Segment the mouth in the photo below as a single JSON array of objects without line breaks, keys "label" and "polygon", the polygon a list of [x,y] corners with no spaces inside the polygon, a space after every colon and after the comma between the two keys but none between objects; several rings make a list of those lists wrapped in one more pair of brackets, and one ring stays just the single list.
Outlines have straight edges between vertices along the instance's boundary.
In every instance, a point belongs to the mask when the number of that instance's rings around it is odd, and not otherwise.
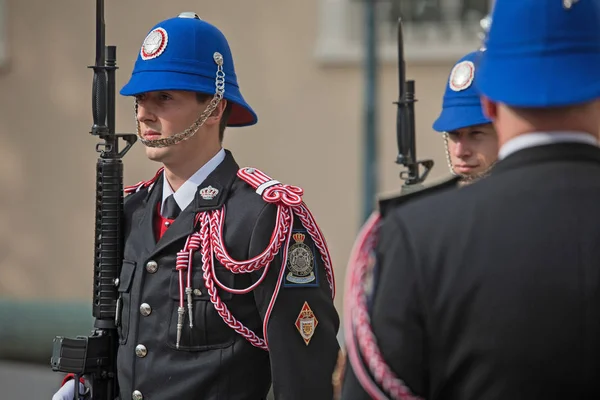
[{"label": "mouth", "polygon": [[471,165],[455,165],[455,169],[459,172],[463,173],[467,173],[471,172],[477,168],[477,166]]},{"label": "mouth", "polygon": [[151,130],[146,130],[143,135],[144,139],[149,140],[155,140],[160,138],[161,136],[162,135],[158,132]]}]

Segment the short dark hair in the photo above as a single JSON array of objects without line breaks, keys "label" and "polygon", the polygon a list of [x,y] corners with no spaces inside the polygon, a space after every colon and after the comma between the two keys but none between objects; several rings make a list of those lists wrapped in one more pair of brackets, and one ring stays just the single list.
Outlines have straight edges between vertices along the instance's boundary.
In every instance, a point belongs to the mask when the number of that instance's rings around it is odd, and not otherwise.
[{"label": "short dark hair", "polygon": [[[224,136],[224,132],[227,126],[228,121],[231,114],[232,107],[232,103],[228,101],[221,118],[219,128],[219,139],[222,143]],[[213,95],[205,94],[207,93],[196,92],[196,98],[199,103],[204,103],[211,100],[213,97]]]}]

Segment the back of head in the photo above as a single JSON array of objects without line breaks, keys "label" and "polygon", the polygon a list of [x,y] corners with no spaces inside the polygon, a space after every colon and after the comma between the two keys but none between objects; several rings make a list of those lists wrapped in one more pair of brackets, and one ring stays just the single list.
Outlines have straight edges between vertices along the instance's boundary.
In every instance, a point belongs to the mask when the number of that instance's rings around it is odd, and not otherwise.
[{"label": "back of head", "polygon": [[482,52],[478,62],[479,66],[476,84],[481,93],[493,101],[513,107],[538,108],[561,107],[590,102],[600,98],[600,75],[597,70],[600,63],[600,0],[500,0],[495,2],[491,18],[492,22],[485,44],[486,51]]}]

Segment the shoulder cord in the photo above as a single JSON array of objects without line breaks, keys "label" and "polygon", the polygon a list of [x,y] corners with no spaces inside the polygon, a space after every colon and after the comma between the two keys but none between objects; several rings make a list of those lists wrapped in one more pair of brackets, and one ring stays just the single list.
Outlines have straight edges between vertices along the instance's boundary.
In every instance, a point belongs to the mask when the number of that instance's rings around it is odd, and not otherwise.
[{"label": "shoulder cord", "polygon": [[[365,283],[367,275],[371,272],[373,252],[377,242],[377,234],[381,222],[381,218],[378,212],[374,212],[369,218],[359,233],[351,254],[347,270],[346,291],[344,298],[344,328],[348,357],[357,378],[362,386],[373,399],[382,400],[390,398],[396,400],[423,400],[413,394],[403,381],[397,377],[385,361],[378,346],[376,338],[372,330],[366,303]],[[365,369],[365,364],[369,371]]]},{"label": "shoulder cord", "polygon": [[[189,326],[193,328],[192,309],[192,266],[193,252],[200,250],[202,255],[202,267],[204,283],[210,297],[211,302],[225,323],[249,341],[254,346],[268,351],[267,325],[281,285],[287,262],[287,252],[292,233],[294,215],[298,217],[319,250],[324,266],[332,297],[335,298],[335,282],[331,259],[325,239],[312,214],[302,199],[303,190],[298,187],[279,183],[255,168],[243,168],[238,171],[238,177],[251,185],[266,202],[277,204],[277,216],[274,230],[269,244],[262,253],[248,260],[236,260],[231,257],[225,247],[223,237],[223,228],[225,216],[225,205],[220,209],[196,213],[195,226],[199,224],[199,230],[188,237],[184,247],[177,255],[176,268],[179,273],[179,283],[180,303],[178,308],[177,347],[179,346],[185,313],[184,298],[187,298]],[[216,286],[230,293],[237,294],[249,293],[262,283],[266,276],[272,261],[281,249],[282,263],[277,284],[269,304],[263,323],[263,340],[234,317],[218,295]],[[252,285],[244,289],[229,288],[217,279],[215,272],[214,258],[233,274],[249,273],[263,270],[260,278]],[[161,173],[161,168],[151,181],[141,182],[125,190],[130,193],[151,185]]]}]

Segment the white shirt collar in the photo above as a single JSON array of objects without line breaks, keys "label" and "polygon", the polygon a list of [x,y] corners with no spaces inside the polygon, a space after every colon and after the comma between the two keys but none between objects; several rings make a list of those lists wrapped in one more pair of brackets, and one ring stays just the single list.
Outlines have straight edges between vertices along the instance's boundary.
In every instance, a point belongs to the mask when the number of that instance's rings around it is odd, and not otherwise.
[{"label": "white shirt collar", "polygon": [[582,132],[565,132],[554,132],[550,133],[546,132],[534,132],[521,135],[509,140],[500,148],[498,156],[499,160],[503,159],[512,154],[522,149],[550,144],[568,142],[582,143],[600,146],[597,138],[590,134]]},{"label": "white shirt collar", "polygon": [[[183,210],[191,203],[195,196],[198,186],[202,184],[209,174],[213,172],[225,158],[225,152],[222,147],[219,152],[188,179],[174,194],[174,198],[180,209]],[[170,195],[174,193],[166,178],[163,171],[163,187],[161,209],[162,213],[165,199]]]}]

